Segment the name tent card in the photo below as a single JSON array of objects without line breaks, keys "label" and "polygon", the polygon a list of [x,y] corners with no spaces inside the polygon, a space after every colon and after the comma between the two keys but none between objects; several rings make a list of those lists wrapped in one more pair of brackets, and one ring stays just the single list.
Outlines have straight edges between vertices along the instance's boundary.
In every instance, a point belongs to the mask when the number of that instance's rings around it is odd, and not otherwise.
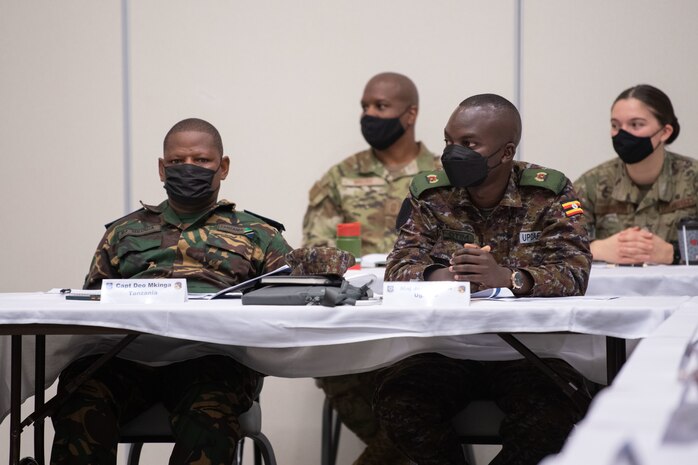
[{"label": "name tent card", "polygon": [[470,300],[470,282],[442,281],[431,281],[427,282],[417,281],[409,282],[384,282],[383,289],[383,305],[391,305],[409,308],[463,308],[469,306]]},{"label": "name tent card", "polygon": [[102,282],[101,293],[101,301],[115,303],[178,303],[187,301],[187,286],[186,279],[104,279]]}]

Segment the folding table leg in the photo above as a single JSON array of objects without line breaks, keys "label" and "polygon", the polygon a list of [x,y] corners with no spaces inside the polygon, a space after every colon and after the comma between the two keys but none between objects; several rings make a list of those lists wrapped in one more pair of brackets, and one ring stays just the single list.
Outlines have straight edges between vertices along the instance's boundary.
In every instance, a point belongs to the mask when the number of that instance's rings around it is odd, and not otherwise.
[{"label": "folding table leg", "polygon": [[11,394],[10,409],[10,446],[9,450],[10,454],[9,461],[10,465],[18,465],[19,461],[21,434],[20,418],[21,414],[21,370],[22,348],[22,335],[11,335]]},{"label": "folding table leg", "polygon": [[611,384],[627,359],[626,348],[626,343],[625,339],[607,336],[606,341],[607,369],[607,385],[611,385]]},{"label": "folding table leg", "polygon": [[[35,410],[42,408],[45,402],[45,349],[46,335],[35,335]],[[38,465],[45,465],[44,438],[44,418],[40,418],[35,421],[33,426],[34,432],[34,459]]]}]

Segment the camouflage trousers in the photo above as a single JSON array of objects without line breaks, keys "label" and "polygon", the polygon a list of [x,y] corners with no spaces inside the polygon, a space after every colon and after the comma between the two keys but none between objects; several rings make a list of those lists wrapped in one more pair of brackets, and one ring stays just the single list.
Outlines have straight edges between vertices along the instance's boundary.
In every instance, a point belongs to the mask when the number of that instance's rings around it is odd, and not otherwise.
[{"label": "camouflage trousers", "polygon": [[367,446],[354,463],[354,465],[408,465],[409,461],[388,438],[384,431],[380,426],[372,408],[373,398],[376,386],[376,372],[363,373],[320,378],[315,381],[324,391],[343,424],[360,438]]},{"label": "camouflage trousers", "polygon": [[[558,452],[574,425],[582,418],[589,402],[580,409],[566,396],[558,386],[539,369],[526,360],[483,362],[453,359],[437,354],[419,354],[378,372],[379,384],[376,394],[374,407],[382,426],[393,441],[410,459],[420,465],[458,465],[467,464],[451,420],[472,400],[494,400],[505,414],[499,431],[503,442],[501,452],[492,460],[491,465],[536,465],[546,456]],[[547,359],[546,363],[567,379],[576,381],[578,386],[588,386],[588,382],[570,366],[561,360]]]},{"label": "camouflage trousers", "polygon": [[[226,356],[211,355],[196,359],[158,367],[153,367],[116,358],[109,361],[74,392],[52,417],[55,433],[50,463],[54,465],[74,464],[78,465],[115,464],[120,427],[157,402],[162,402],[169,412],[175,444],[169,464],[228,465],[232,462],[236,445],[241,435],[237,416],[251,408],[261,375]],[[82,372],[96,357],[90,356],[74,362],[60,374],[59,390]]]}]

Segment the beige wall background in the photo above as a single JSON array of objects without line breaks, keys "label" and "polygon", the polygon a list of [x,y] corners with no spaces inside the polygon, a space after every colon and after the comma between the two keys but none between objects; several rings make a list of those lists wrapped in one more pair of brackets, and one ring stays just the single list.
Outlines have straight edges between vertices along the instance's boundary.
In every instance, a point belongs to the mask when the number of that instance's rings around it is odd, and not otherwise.
[{"label": "beige wall background", "polygon": [[[613,155],[609,134],[609,109],[615,96],[630,85],[650,82],[670,95],[683,129],[672,150],[691,156],[698,141],[698,92],[694,89],[698,67],[692,48],[698,41],[698,3],[691,0],[656,1],[640,0],[526,0],[441,0],[435,3],[416,0],[322,0],[246,2],[234,0],[52,1],[0,0],[0,155],[3,161],[0,188],[0,292],[39,291],[55,287],[80,287],[104,224],[138,207],[138,200],[155,204],[165,197],[156,172],[164,134],[176,121],[193,116],[208,120],[221,131],[226,153],[231,159],[231,173],[220,194],[244,208],[284,222],[288,243],[299,247],[308,188],[333,164],[366,146],[359,132],[359,102],[365,81],[380,71],[399,71],[411,77],[420,89],[421,103],[417,134],[433,151],[441,151],[444,123],[461,99],[479,92],[496,92],[519,103],[525,125],[520,157],[565,171],[571,179]],[[264,427],[282,464],[319,463],[321,393],[309,379],[287,380],[268,377],[263,395]],[[360,448],[359,441],[344,432],[339,464],[350,464]],[[7,420],[0,429],[0,457],[7,452]],[[150,455],[163,461],[161,449],[154,447]]]}]

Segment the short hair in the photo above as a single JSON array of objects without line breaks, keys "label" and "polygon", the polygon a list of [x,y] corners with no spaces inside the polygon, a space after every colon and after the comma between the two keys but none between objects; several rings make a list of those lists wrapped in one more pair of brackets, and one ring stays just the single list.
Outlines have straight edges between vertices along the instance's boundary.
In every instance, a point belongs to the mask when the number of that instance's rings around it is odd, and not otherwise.
[{"label": "short hair", "polygon": [[163,150],[165,152],[170,136],[176,133],[192,131],[207,133],[212,136],[214,145],[222,157],[224,153],[223,148],[222,139],[218,130],[211,124],[204,120],[196,118],[189,118],[178,122],[169,130],[164,139],[163,144]]},{"label": "short hair", "polygon": [[511,134],[514,143],[518,144],[520,140],[522,124],[520,114],[515,105],[505,98],[496,94],[486,93],[488,94],[480,94],[469,97],[462,101],[459,106],[464,108],[477,107],[481,107],[488,108],[495,113],[507,119],[512,125],[513,134]]},{"label": "short hair", "polygon": [[394,72],[383,72],[374,76],[368,81],[367,86],[373,82],[387,81],[397,85],[398,87],[398,97],[403,101],[409,105],[419,106],[419,97],[417,88],[413,81],[408,77],[402,74]]},{"label": "short hair", "polygon": [[650,109],[651,113],[655,116],[662,126],[667,124],[671,125],[673,129],[672,133],[665,143],[670,144],[678,137],[680,130],[680,126],[676,116],[670,99],[664,92],[657,88],[646,84],[640,84],[624,90],[614,101],[614,105],[620,100],[634,98],[644,103]]}]

